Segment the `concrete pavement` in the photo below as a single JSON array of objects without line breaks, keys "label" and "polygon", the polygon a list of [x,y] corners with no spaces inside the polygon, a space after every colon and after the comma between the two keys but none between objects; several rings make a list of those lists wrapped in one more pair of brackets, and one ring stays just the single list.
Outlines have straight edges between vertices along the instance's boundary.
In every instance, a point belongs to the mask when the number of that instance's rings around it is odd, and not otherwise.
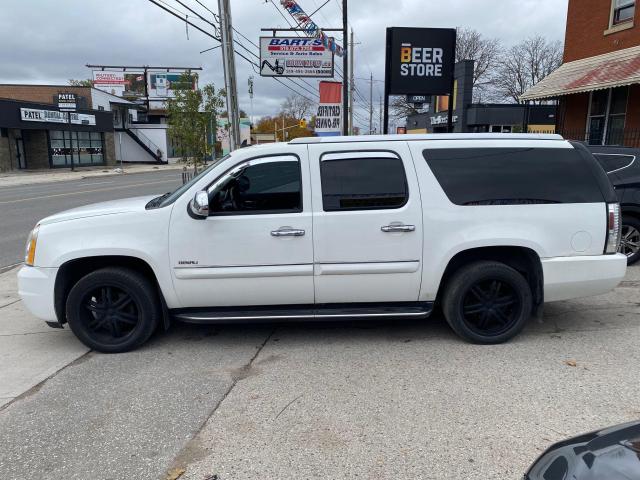
[{"label": "concrete pavement", "polygon": [[138,164],[127,164],[111,166],[93,167],[84,167],[78,168],[74,171],[67,169],[52,169],[32,171],[16,171],[0,173],[0,188],[16,186],[33,185],[45,183],[64,182],[77,180],[92,179],[98,177],[104,178],[111,176],[118,176],[127,174],[182,170],[183,164],[172,163],[168,165]]},{"label": "concrete pavement", "polygon": [[68,329],[64,330],[51,329],[43,322],[30,315],[25,309],[17,294],[16,269],[0,274],[0,366],[0,408],[22,395],[86,353],[88,349],[78,341]]},{"label": "concrete pavement", "polygon": [[[15,284],[8,280],[14,273],[1,275],[0,334],[10,338],[0,348],[15,344],[2,359],[0,385],[13,396],[41,378],[48,378],[0,409],[0,477],[14,479],[158,479],[172,469],[185,470],[181,478],[200,480],[218,475],[219,480],[299,478],[444,479],[519,479],[525,469],[548,444],[571,435],[640,417],[640,388],[638,381],[640,330],[640,267],[632,267],[622,285],[612,293],[598,297],[547,305],[542,322],[532,322],[516,341],[500,346],[475,346],[461,342],[438,316],[426,322],[377,322],[219,327],[176,325],[138,351],[122,355],[83,354],[82,347],[66,332],[39,327],[14,301]],[[52,365],[38,359],[42,355],[50,355]]]}]

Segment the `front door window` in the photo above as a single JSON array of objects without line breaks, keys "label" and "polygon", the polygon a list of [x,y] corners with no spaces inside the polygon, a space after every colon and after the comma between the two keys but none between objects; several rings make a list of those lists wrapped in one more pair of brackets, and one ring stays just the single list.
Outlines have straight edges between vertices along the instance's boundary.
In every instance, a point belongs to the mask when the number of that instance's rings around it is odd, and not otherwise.
[{"label": "front door window", "polygon": [[244,163],[236,167],[215,184],[211,189],[210,212],[215,215],[280,214],[302,212],[302,199],[300,169],[300,164],[298,158],[291,156],[283,156],[252,160]]}]

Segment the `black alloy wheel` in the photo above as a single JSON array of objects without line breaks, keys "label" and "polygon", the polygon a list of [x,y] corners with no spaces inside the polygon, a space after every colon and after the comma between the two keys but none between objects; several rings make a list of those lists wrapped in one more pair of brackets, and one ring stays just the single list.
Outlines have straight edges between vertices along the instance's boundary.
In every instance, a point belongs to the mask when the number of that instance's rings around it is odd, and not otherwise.
[{"label": "black alloy wheel", "polygon": [[521,299],[511,284],[500,279],[489,279],[481,280],[469,287],[462,302],[462,315],[467,326],[479,335],[498,336],[510,330],[518,320],[521,308]]},{"label": "black alloy wheel", "polygon": [[72,331],[86,346],[104,353],[118,353],[135,349],[147,341],[154,331],[161,317],[161,309],[156,287],[152,282],[136,271],[124,268],[105,268],[88,274],[77,282],[68,295],[66,306],[67,320]]},{"label": "black alloy wheel", "polygon": [[95,338],[101,338],[106,341],[114,340],[119,341],[131,335],[140,321],[139,308],[130,294],[115,286],[110,285],[97,288],[87,293],[83,299],[82,304],[85,310],[83,319],[87,328]]},{"label": "black alloy wheel", "polygon": [[640,220],[630,216],[623,216],[621,230],[621,239],[619,251],[627,256],[627,261],[628,265],[632,265],[640,260]]},{"label": "black alloy wheel", "polygon": [[514,337],[523,329],[532,312],[532,296],[530,286],[521,273],[503,263],[491,261],[478,261],[461,268],[453,274],[446,284],[442,301],[443,312],[447,321],[454,331],[463,338],[473,343],[490,344],[502,343]]}]

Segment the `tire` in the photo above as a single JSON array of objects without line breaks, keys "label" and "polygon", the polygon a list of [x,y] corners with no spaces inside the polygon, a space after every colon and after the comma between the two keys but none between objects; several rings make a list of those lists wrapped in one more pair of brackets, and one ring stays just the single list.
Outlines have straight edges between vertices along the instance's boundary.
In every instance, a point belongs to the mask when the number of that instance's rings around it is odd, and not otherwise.
[{"label": "tire", "polygon": [[627,255],[627,264],[632,265],[636,263],[640,260],[640,221],[637,217],[623,215],[622,222],[622,232],[620,249],[620,253]]},{"label": "tire", "polygon": [[505,342],[517,335],[523,328],[531,315],[533,302],[530,286],[524,277],[514,269],[500,262],[486,261],[479,261],[463,267],[456,271],[446,285],[443,298],[443,313],[451,328],[461,337],[470,342],[480,344],[497,344]]},{"label": "tire", "polygon": [[161,318],[162,312],[156,288],[148,279],[134,270],[113,267],[101,269],[91,273],[80,279],[71,290],[66,301],[66,312],[69,326],[79,340],[92,349],[105,353],[119,353],[133,350],[145,343],[153,333]]}]

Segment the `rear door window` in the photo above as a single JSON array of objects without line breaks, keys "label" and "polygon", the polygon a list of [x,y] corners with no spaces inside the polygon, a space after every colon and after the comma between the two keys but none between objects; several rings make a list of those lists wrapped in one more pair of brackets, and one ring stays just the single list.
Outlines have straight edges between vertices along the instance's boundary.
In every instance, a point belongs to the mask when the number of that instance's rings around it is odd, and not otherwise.
[{"label": "rear door window", "polygon": [[530,204],[575,203],[595,203],[604,201],[599,185],[591,170],[576,150],[564,148],[470,148],[466,149],[428,149],[423,151],[423,155],[432,171],[448,197],[454,204],[467,206],[476,205],[507,205]]},{"label": "rear door window", "polygon": [[324,211],[365,210],[391,209],[403,207],[408,199],[408,190],[405,172],[402,160],[395,153],[385,152],[347,152],[322,155],[320,166]]}]

